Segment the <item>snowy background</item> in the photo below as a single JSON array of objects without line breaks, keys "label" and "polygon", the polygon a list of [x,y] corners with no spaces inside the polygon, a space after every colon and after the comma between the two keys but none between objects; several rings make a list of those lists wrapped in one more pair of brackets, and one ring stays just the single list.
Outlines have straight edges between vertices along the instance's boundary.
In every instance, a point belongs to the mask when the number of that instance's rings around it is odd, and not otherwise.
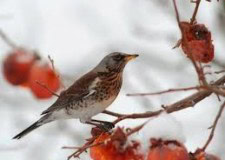
[{"label": "snowy background", "polygon": [[[182,92],[150,97],[127,97],[125,93],[150,92],[171,88],[195,86],[197,82],[196,74],[191,64],[183,54],[181,49],[171,49],[180,37],[180,33],[176,23],[172,1],[166,0],[62,0],[0,0],[0,28],[15,42],[19,45],[38,50],[44,58],[50,55],[54,59],[56,67],[62,75],[66,86],[70,85],[77,78],[91,69],[107,54],[114,51],[119,51],[129,53],[136,53],[140,55],[136,60],[128,64],[125,70],[123,87],[120,95],[109,109],[114,112],[125,113],[133,113],[157,110],[163,104],[170,104],[194,92]],[[84,139],[89,137],[90,127],[82,124],[77,120],[69,120],[50,123],[36,130],[20,141],[12,140],[13,136],[27,127],[39,118],[39,114],[55,101],[54,97],[49,100],[42,101],[35,99],[27,89],[13,87],[6,82],[2,74],[0,75],[0,159],[9,160],[47,160],[51,159],[58,160],[66,159],[74,150],[62,150],[61,146],[79,146],[84,143]],[[170,116],[164,116],[152,121],[150,127],[146,132],[153,136],[163,133],[167,136],[185,140],[185,144],[190,151],[194,151],[198,147],[202,147],[209,135],[207,128],[211,125],[219,108],[220,104],[217,100],[215,94],[197,104],[195,108],[188,109],[175,113]],[[202,1],[198,16],[198,22],[203,23],[211,30],[215,47],[215,61],[212,65],[211,71],[222,69],[225,65],[224,61],[225,39],[225,4],[222,0],[218,2],[214,0],[212,3]],[[218,155],[225,160],[225,113],[221,118],[214,138],[207,151]],[[181,19],[188,21],[193,13],[194,5],[186,1],[177,1]],[[0,39],[0,67],[10,48]],[[126,120],[118,125],[129,127],[139,124],[142,120]],[[112,117],[99,114],[97,119],[113,120]],[[210,75],[207,79],[215,80],[222,75]],[[82,160],[90,159],[85,152],[81,157]],[[142,136],[145,134],[140,132],[138,136]]]}]

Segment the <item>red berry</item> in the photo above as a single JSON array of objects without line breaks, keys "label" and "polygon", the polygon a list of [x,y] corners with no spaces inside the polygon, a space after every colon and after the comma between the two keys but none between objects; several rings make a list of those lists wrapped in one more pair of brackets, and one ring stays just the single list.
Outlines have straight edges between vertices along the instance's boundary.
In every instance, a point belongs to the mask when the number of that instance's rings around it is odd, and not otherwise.
[{"label": "red berry", "polygon": [[192,60],[198,61],[203,63],[207,63],[212,61],[214,57],[214,47],[212,43],[210,31],[206,28],[204,24],[191,24],[187,22],[181,22],[180,25],[182,32],[182,34],[181,45],[184,52],[189,58],[191,57],[194,59]]},{"label": "red berry", "polygon": [[27,83],[30,71],[32,66],[37,59],[39,59],[39,57],[31,51],[29,51],[23,48],[17,48],[9,53],[9,54],[6,58],[3,63],[3,74],[7,81],[13,85],[24,85]]},{"label": "red berry", "polygon": [[[37,98],[42,99],[50,98],[53,95],[47,89],[40,85],[41,84],[45,86],[50,90],[53,92],[56,92],[60,87],[60,82],[59,78],[49,65],[50,64],[44,63],[36,63],[32,66],[29,79],[29,85],[32,92]],[[39,82],[40,84],[36,83]]]},{"label": "red berry", "polygon": [[90,155],[93,160],[144,160],[144,156],[143,155],[138,153],[138,151],[137,151],[140,145],[138,142],[134,141],[133,140],[132,144],[128,145],[125,146],[126,142],[126,137],[121,129],[119,128],[113,133],[112,134],[106,133],[101,134],[94,142],[94,144],[97,144],[103,142],[103,144],[92,147],[91,147],[90,151]]},{"label": "red berry", "polygon": [[185,147],[180,143],[176,141],[164,141],[160,139],[151,139],[151,142],[152,144],[149,151],[147,158],[147,160],[189,160],[189,156],[187,151]]},{"label": "red berry", "polygon": [[195,153],[190,153],[191,160],[219,160],[221,159],[216,156],[211,154],[209,154],[205,152],[200,149],[197,149]]}]

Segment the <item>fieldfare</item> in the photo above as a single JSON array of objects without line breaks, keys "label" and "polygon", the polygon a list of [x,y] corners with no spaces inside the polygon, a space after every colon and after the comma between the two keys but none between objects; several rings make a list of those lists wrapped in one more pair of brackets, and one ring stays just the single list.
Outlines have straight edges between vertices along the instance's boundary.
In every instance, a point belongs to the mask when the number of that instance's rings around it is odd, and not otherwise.
[{"label": "fieldfare", "polygon": [[42,116],[39,120],[23,131],[14,137],[12,139],[19,139],[26,135],[35,129],[45,124],[56,120],[63,119],[79,119],[83,123],[94,125],[101,128],[102,127],[113,124],[108,122],[91,119],[95,115],[104,111],[115,99],[119,93],[122,83],[122,77],[124,68],[128,61],[137,57],[137,54],[132,55],[118,52],[114,52],[104,57],[102,61],[92,70],[73,83],[67,90],[61,92],[57,100],[46,110],[42,112]]}]

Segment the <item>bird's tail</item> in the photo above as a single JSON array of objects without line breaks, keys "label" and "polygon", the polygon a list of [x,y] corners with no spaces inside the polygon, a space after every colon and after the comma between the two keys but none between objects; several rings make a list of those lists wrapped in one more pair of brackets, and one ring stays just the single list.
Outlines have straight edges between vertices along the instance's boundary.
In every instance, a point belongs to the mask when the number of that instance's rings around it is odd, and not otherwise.
[{"label": "bird's tail", "polygon": [[18,134],[14,137],[12,138],[15,139],[19,139],[23,137],[35,129],[41,126],[38,121],[34,123],[26,129],[22,131],[22,132]]},{"label": "bird's tail", "polygon": [[41,119],[34,123],[30,126],[24,130],[20,133],[18,134],[14,137],[12,138],[15,139],[19,139],[23,137],[32,131],[46,123],[50,122],[48,119],[49,115],[46,115],[41,118]]}]

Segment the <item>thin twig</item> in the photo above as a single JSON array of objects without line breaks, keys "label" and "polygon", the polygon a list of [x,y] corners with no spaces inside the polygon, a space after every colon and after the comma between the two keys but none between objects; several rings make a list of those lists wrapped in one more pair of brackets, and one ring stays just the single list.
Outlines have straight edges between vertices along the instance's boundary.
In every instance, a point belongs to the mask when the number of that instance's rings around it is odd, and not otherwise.
[{"label": "thin twig", "polygon": [[110,115],[116,117],[121,117],[125,115],[123,114],[121,114],[113,112],[106,110],[102,112],[102,113]]},{"label": "thin twig", "polygon": [[179,27],[182,32],[182,27],[180,25],[180,21],[179,12],[176,4],[176,0],[173,0],[174,10],[175,8],[176,19]]},{"label": "thin twig", "polygon": [[54,61],[51,57],[52,56],[48,55],[48,58],[51,64],[53,70],[57,78],[59,79],[60,83],[60,87],[64,88],[65,90],[65,86],[62,79],[60,74],[55,70],[55,66]]},{"label": "thin twig", "polygon": [[77,147],[71,146],[72,147],[68,146],[63,146],[62,149],[80,149],[80,147]]},{"label": "thin twig", "polygon": [[128,131],[126,135],[127,137],[141,130],[149,121],[149,120],[143,123],[144,124],[139,125],[134,128],[130,129],[129,132]]},{"label": "thin twig", "polygon": [[[73,156],[75,158],[79,158],[80,154],[81,154],[87,150],[89,148],[94,146],[95,145],[96,146],[97,145],[101,145],[99,144],[98,143],[93,145],[94,140],[96,139],[93,139],[93,141],[89,141],[86,143],[85,144],[85,145],[79,148],[78,146],[77,149],[78,147],[77,151],[76,151],[72,154],[69,156],[68,156],[67,160],[70,160]],[[68,149],[68,147],[63,147],[64,149]]]},{"label": "thin twig", "polygon": [[221,104],[220,109],[216,117],[212,126],[211,127],[210,126],[211,132],[205,144],[202,149],[204,152],[212,140],[214,136],[214,133],[220,117],[221,117],[223,111],[225,107],[225,100],[222,105]]},{"label": "thin twig", "polygon": [[[176,0],[173,0],[173,4],[174,6],[175,12],[177,23],[181,32],[183,38],[183,27],[182,29],[180,21],[179,12],[176,4]],[[180,39],[172,49],[174,49],[180,46],[182,42],[182,39]]]},{"label": "thin twig", "polygon": [[48,55],[48,58],[51,64],[53,71],[55,72],[54,60],[49,56],[51,55]]},{"label": "thin twig", "polygon": [[208,85],[208,84],[205,78],[204,71],[200,62],[197,63],[199,64],[197,64],[192,55],[191,53],[189,56],[189,57],[193,65],[198,76],[198,78],[200,86]]},{"label": "thin twig", "polygon": [[50,89],[49,89],[47,85],[46,87],[46,85],[41,83],[38,81],[36,81],[36,83],[45,89],[53,95],[57,97],[61,97],[59,95],[54,92]]},{"label": "thin twig", "polygon": [[0,36],[7,45],[13,49],[18,48],[18,46],[13,42],[11,41],[13,40],[9,39],[9,38],[0,28]]},{"label": "thin twig", "polygon": [[201,0],[195,0],[197,1],[193,3],[196,3],[196,6],[192,16],[190,24],[194,24],[194,23],[196,20],[196,18],[199,7]]},{"label": "thin twig", "polygon": [[143,113],[137,113],[125,115],[121,117],[117,117],[119,118],[117,119],[112,123],[115,124],[116,124],[123,120],[128,119],[135,119],[144,118],[148,118],[157,116],[163,112],[165,110],[161,109],[153,112],[151,112],[151,111]]},{"label": "thin twig", "polygon": [[216,71],[213,73],[217,74],[224,73],[225,71],[225,70],[219,70],[221,71]]},{"label": "thin twig", "polygon": [[186,91],[193,90],[197,89],[195,90],[204,89],[204,87],[200,86],[196,86],[194,87],[180,88],[174,88],[162,91],[150,93],[137,93],[127,94],[127,96],[143,96],[158,95],[168,93],[182,91]]}]

